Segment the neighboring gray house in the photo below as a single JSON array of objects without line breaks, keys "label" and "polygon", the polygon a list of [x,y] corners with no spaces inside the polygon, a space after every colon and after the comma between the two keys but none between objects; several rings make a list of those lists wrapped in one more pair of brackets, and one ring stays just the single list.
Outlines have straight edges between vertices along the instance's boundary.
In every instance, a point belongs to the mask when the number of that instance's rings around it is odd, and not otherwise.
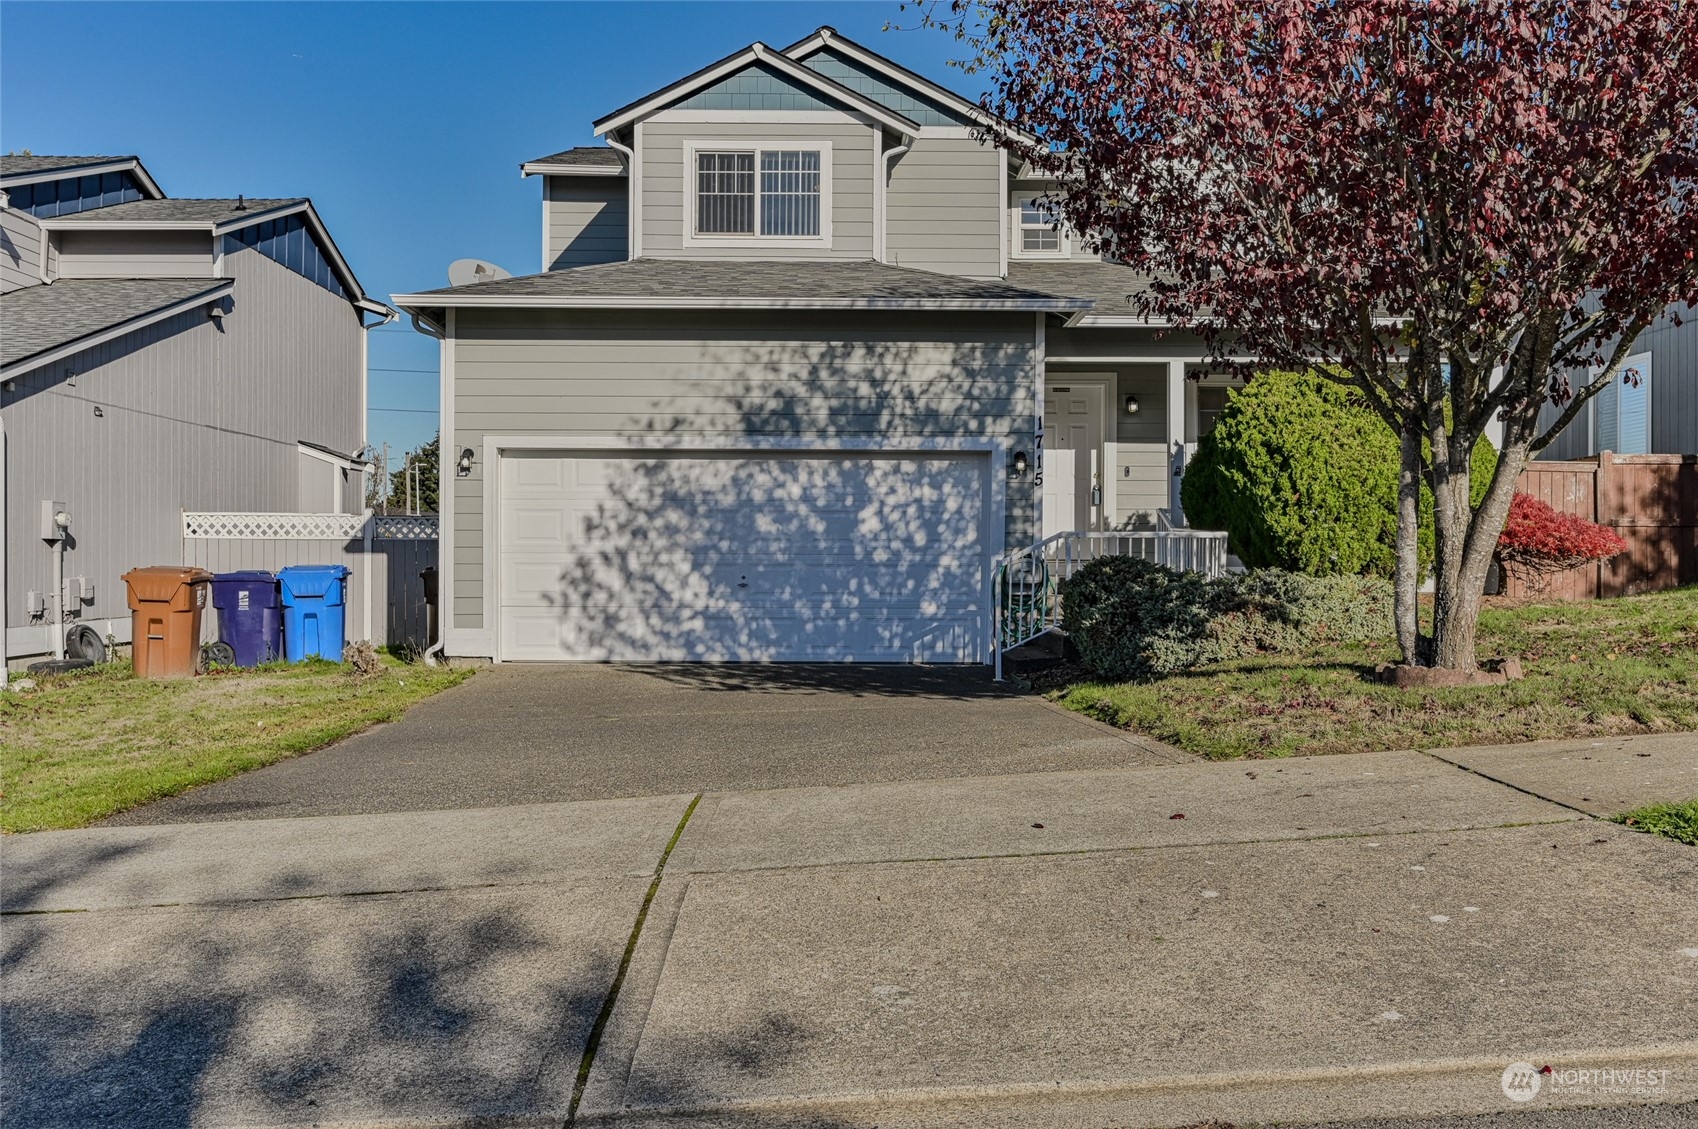
[{"label": "neighboring gray house", "polygon": [[[1698,310],[1688,307],[1673,308],[1636,339],[1623,367],[1638,373],[1636,386],[1618,380],[1594,398],[1540,456],[1546,459],[1569,459],[1593,456],[1605,449],[1619,454],[1698,454]],[[1561,413],[1557,407],[1547,404],[1543,414],[1548,425]],[[1586,373],[1576,371],[1570,379],[1577,384],[1586,380]]]},{"label": "neighboring gray house", "polygon": [[363,507],[366,318],[394,316],[387,306],[367,298],[307,199],[168,199],[136,157],[5,156],[0,159],[0,413],[6,437],[3,466],[5,654],[12,659],[46,654],[52,647],[52,552],[41,536],[41,502],[63,502],[73,517],[65,554],[66,617],[128,642],[129,616],[121,574],[134,566],[182,561],[183,511],[270,512],[357,512]]},{"label": "neighboring gray house", "polygon": [[442,338],[442,423],[448,454],[442,489],[446,652],[503,659],[985,661],[991,656],[990,573],[994,555],[1056,532],[1148,528],[1174,515],[1175,467],[1224,401],[1225,381],[1203,372],[1198,340],[1132,316],[1133,271],[1087,254],[1033,202],[1051,186],[975,135],[985,116],[975,104],[824,28],[783,51],[756,44],[596,121],[606,145],[574,148],[520,166],[542,180],[542,274],[394,297],[425,331]]}]

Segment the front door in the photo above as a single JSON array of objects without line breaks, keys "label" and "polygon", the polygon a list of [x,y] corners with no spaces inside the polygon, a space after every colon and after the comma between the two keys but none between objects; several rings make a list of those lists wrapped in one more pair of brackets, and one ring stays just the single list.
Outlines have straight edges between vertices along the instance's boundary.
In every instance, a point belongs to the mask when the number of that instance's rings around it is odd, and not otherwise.
[{"label": "front door", "polygon": [[1044,538],[1063,532],[1100,530],[1104,525],[1104,493],[1109,485],[1103,463],[1103,448],[1107,386],[1102,383],[1074,382],[1062,377],[1046,385],[1044,405],[1044,471],[1042,530]]}]

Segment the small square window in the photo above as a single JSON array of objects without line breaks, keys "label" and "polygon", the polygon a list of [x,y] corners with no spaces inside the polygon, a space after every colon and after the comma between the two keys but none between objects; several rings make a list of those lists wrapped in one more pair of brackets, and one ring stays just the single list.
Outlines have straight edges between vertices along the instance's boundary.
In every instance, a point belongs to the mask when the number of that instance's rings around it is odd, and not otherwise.
[{"label": "small square window", "polygon": [[1020,254],[1043,255],[1064,255],[1068,247],[1057,219],[1041,206],[1037,197],[1020,199],[1016,212],[1016,220],[1018,241],[1017,249]]}]

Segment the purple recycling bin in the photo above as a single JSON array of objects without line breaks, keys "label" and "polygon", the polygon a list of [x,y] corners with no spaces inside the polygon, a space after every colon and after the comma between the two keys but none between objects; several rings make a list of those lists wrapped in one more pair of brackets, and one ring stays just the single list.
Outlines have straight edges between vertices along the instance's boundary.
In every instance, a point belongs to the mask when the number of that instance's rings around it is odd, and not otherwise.
[{"label": "purple recycling bin", "polygon": [[280,608],[277,579],[271,572],[260,570],[246,570],[215,575],[212,580],[212,602],[218,613],[218,637],[233,648],[238,666],[251,667],[280,658],[282,654]]}]

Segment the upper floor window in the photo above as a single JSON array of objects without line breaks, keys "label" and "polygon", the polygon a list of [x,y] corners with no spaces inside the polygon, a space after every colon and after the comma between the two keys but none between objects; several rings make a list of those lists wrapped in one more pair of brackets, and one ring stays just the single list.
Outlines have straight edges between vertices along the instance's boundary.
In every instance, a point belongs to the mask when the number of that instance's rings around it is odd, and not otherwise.
[{"label": "upper floor window", "polygon": [[816,245],[829,239],[829,148],[767,148],[763,146],[738,151],[699,144],[692,147],[693,217],[690,234],[705,241],[736,243],[746,239],[761,242],[798,240]]},{"label": "upper floor window", "polygon": [[1013,213],[1015,234],[1014,247],[1016,255],[1030,257],[1066,257],[1069,253],[1069,241],[1056,218],[1040,205],[1041,196],[1018,197]]}]

